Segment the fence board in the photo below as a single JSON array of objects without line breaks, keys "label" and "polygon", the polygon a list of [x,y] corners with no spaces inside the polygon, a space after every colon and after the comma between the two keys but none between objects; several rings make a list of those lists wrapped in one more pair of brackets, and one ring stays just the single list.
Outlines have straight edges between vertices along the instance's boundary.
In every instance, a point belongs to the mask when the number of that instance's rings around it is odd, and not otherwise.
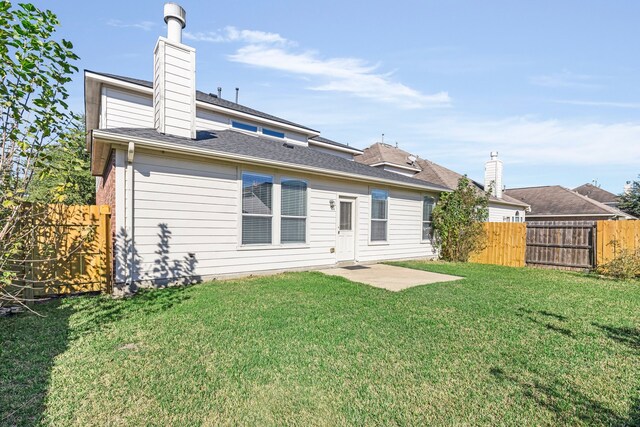
[{"label": "fence board", "polygon": [[37,242],[30,261],[25,266],[28,273],[26,278],[32,285],[34,297],[49,295],[100,291],[109,292],[111,284],[111,253],[110,210],[109,206],[81,206],[49,205],[42,211],[43,218],[33,230],[33,235]]},{"label": "fence board", "polygon": [[502,265],[508,266],[521,267],[525,265],[526,225],[523,223],[506,223],[493,222],[484,224],[486,235],[485,245],[483,249],[471,255],[470,261],[476,263]]},{"label": "fence board", "polygon": [[594,267],[594,257],[595,223],[588,221],[552,221],[548,222],[536,221],[527,224],[526,261],[527,265],[576,269],[588,269]]},{"label": "fence board", "polygon": [[626,220],[624,221],[597,221],[597,232],[596,261],[597,265],[601,265],[610,261],[623,250],[633,251],[640,249],[640,220]]}]

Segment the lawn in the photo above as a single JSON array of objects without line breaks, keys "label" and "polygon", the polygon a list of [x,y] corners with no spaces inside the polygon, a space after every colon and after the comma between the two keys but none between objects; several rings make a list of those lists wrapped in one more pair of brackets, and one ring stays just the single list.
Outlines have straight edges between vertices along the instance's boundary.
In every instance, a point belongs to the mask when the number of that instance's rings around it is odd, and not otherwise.
[{"label": "lawn", "polygon": [[531,425],[640,425],[640,283],[619,282],[565,272],[501,267],[415,262],[401,265],[466,277],[462,281],[416,287],[396,294],[311,271],[146,292],[124,301],[100,297],[66,298],[37,306],[44,319],[29,315],[0,319],[0,425],[300,425],[404,425],[408,424]]}]

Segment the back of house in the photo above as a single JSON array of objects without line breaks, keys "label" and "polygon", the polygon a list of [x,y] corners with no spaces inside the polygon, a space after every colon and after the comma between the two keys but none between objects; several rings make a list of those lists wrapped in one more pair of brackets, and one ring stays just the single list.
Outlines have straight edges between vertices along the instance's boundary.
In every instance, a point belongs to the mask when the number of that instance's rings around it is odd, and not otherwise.
[{"label": "back of house", "polygon": [[181,33],[186,24],[186,11],[174,4],[164,5],[169,36],[160,37],[149,59],[154,71],[151,81],[85,70],[85,91],[87,146],[91,153],[91,170],[97,178],[97,202],[112,206],[114,239],[114,288],[123,292],[140,285],[161,285],[256,272],[301,269],[347,263],[431,257],[435,254],[431,239],[430,211],[440,192],[449,190],[442,185],[379,169],[352,160],[362,151],[320,136],[317,130],[226,100],[216,94],[196,90],[196,51],[182,42]]}]

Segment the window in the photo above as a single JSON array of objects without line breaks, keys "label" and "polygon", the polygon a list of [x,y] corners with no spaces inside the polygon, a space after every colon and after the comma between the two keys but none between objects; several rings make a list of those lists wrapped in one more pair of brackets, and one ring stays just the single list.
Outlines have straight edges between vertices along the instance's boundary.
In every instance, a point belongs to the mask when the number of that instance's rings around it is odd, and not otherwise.
[{"label": "window", "polygon": [[251,125],[246,123],[234,121],[232,121],[232,127],[235,128],[252,132],[257,132],[258,128],[257,126]]},{"label": "window", "polygon": [[352,231],[352,203],[354,202],[348,201],[340,201],[340,231]]},{"label": "window", "polygon": [[422,230],[422,240],[428,240],[432,238],[432,215],[433,209],[435,205],[435,198],[428,196],[424,196],[423,201],[423,207]]},{"label": "window", "polygon": [[307,183],[300,180],[288,180],[283,179],[281,183],[281,243],[306,243],[306,238],[307,195]]},{"label": "window", "polygon": [[285,136],[286,135],[282,132],[276,131],[270,129],[264,128],[262,128],[262,132],[265,136],[266,135],[279,138],[284,138]]},{"label": "window", "polygon": [[388,193],[388,191],[378,190],[371,190],[371,242],[380,241],[387,241]]},{"label": "window", "polygon": [[243,173],[242,178],[242,244],[272,244],[272,211],[273,177],[248,173]]},{"label": "window", "polygon": [[521,222],[520,214],[519,211],[516,211],[513,222],[519,222],[517,223]]}]

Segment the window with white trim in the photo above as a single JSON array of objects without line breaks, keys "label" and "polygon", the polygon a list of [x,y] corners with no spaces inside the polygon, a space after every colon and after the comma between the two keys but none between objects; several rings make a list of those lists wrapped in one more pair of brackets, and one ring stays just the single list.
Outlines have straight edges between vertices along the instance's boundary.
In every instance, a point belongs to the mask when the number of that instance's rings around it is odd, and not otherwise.
[{"label": "window with white trim", "polygon": [[422,240],[430,240],[432,237],[432,215],[435,204],[435,198],[430,196],[423,196],[423,207],[422,230]]},{"label": "window with white trim", "polygon": [[261,244],[272,244],[272,222],[273,212],[272,208],[273,198],[273,176],[263,175],[251,173],[242,173],[242,245]]},{"label": "window with white trim", "polygon": [[371,190],[371,242],[382,242],[387,241],[388,225],[388,192],[383,190]]},{"label": "window with white trim", "polygon": [[307,201],[307,184],[305,181],[292,179],[282,179],[281,184],[281,243],[306,243]]}]

